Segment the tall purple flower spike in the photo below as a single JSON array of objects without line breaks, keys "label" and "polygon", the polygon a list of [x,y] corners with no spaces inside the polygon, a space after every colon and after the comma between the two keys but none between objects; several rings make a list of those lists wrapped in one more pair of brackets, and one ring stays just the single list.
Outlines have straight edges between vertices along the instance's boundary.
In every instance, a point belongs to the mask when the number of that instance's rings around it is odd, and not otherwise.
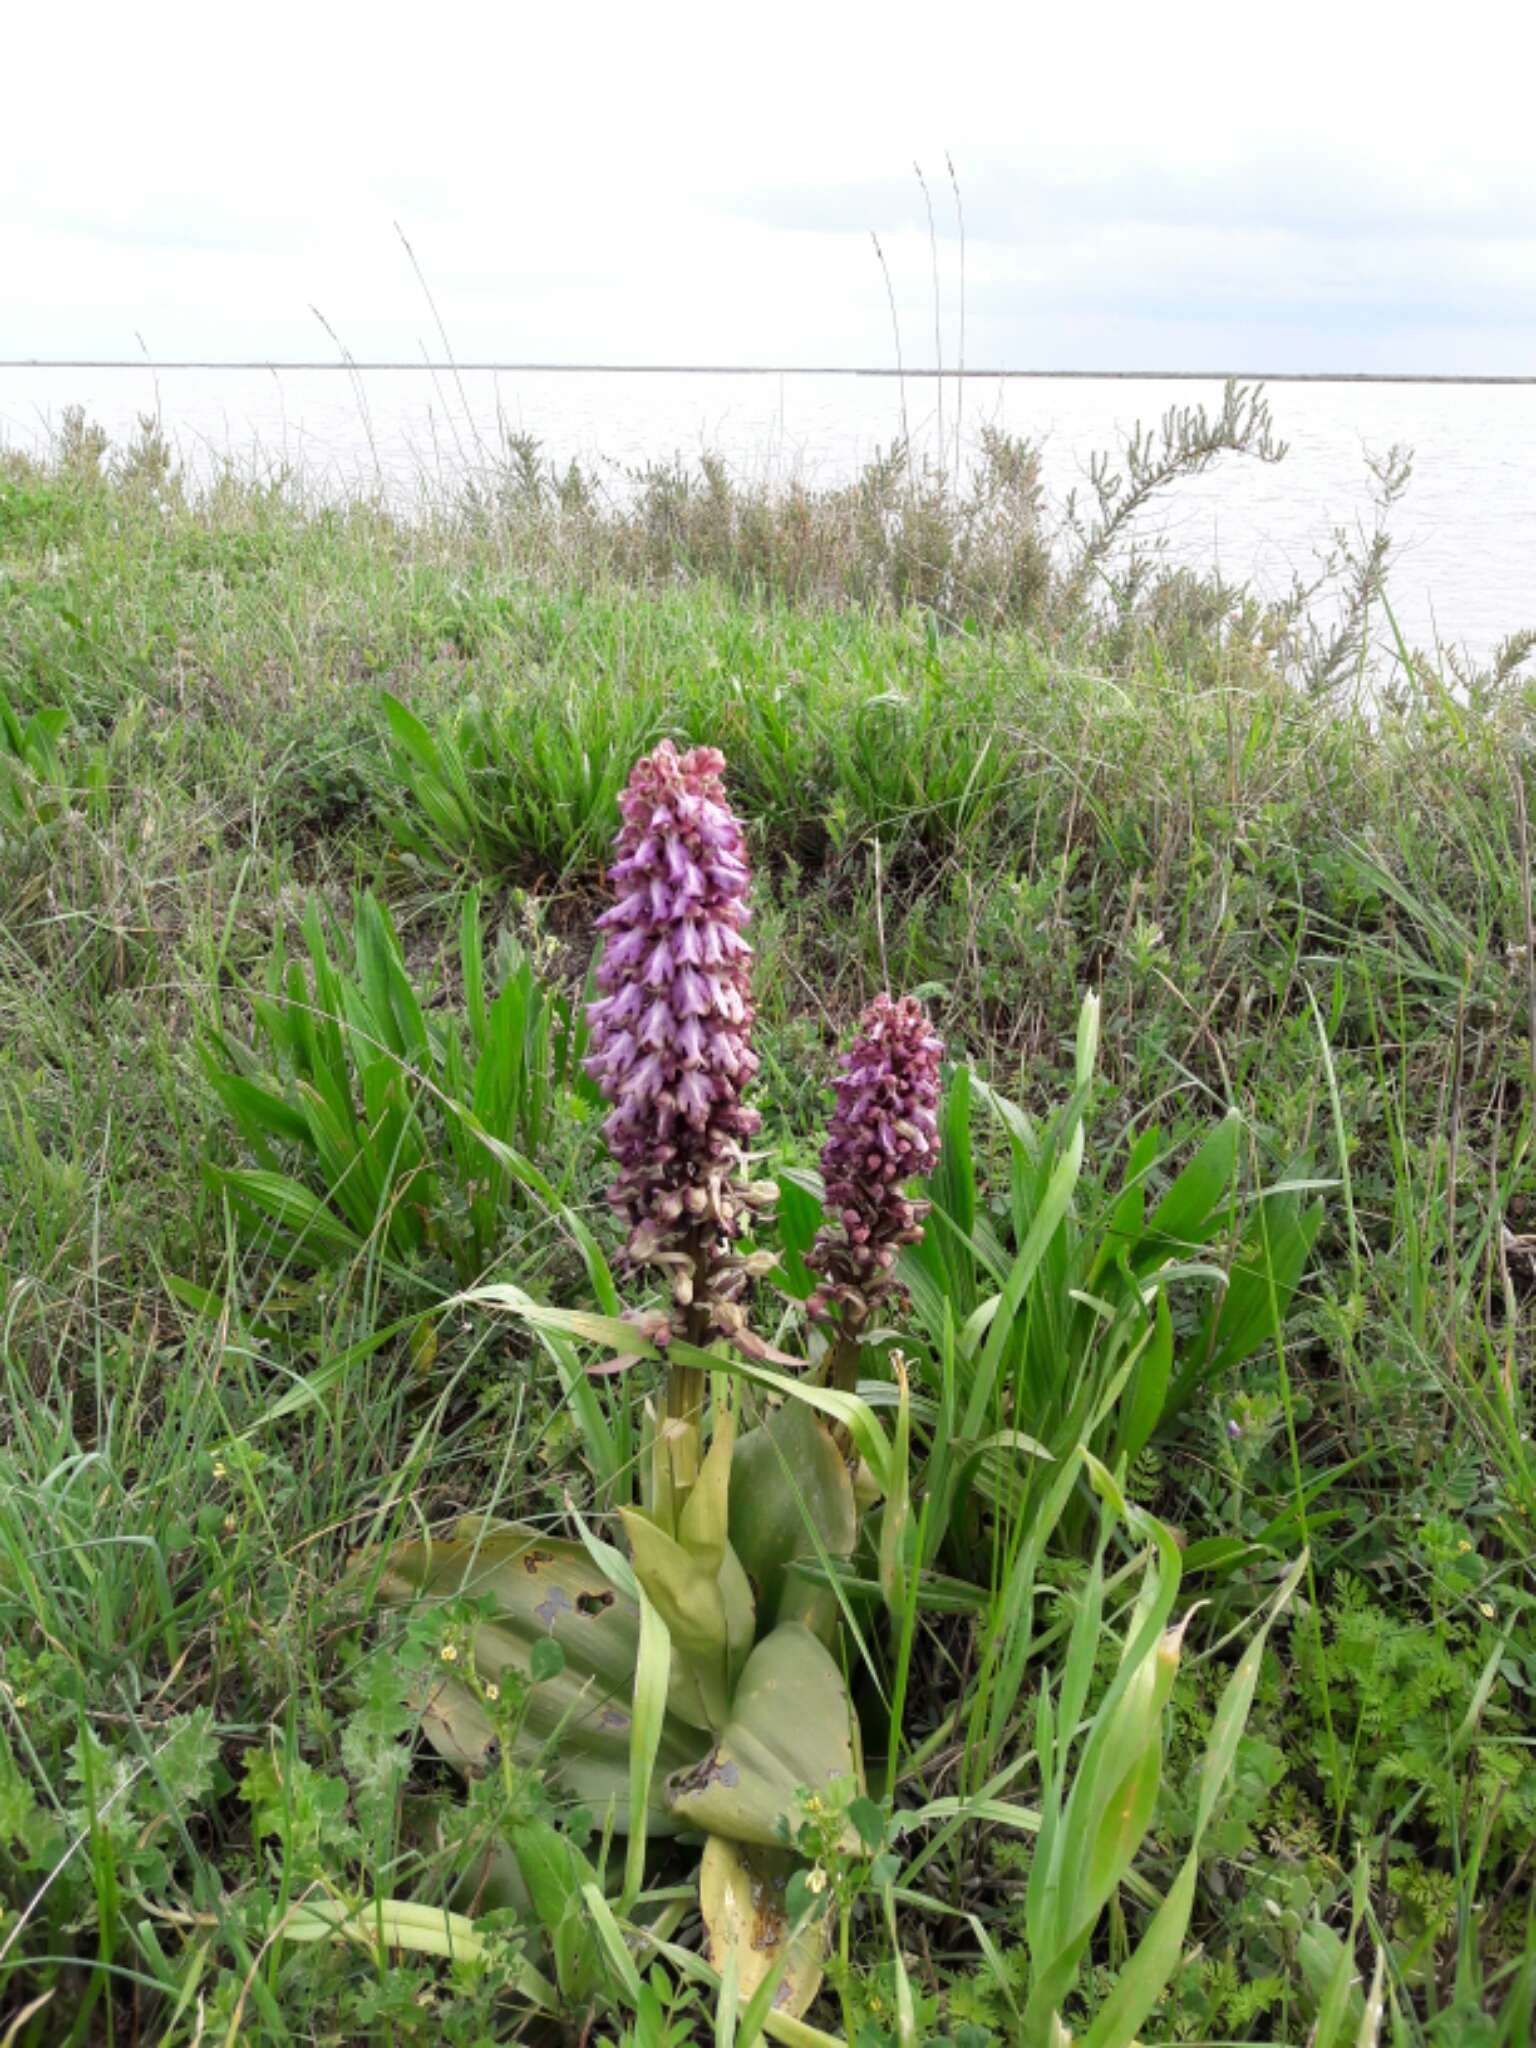
[{"label": "tall purple flower spike", "polygon": [[[742,1320],[733,1303],[760,1262],[731,1258],[729,1247],[774,1188],[746,1184],[745,1148],[761,1121],[741,1098],[759,1063],[748,1041],[753,1018],[749,976],[752,949],[744,937],[749,877],[741,826],[729,807],[721,779],[725,759],[717,749],[700,746],[682,754],[665,741],[635,765],[619,804],[623,820],[609,877],[618,900],[598,922],[606,940],[596,979],[602,996],[588,1008],[594,1046],[586,1065],[613,1106],[603,1128],[619,1171],[608,1198],[629,1223],[628,1258],[667,1270],[675,1308],[693,1311],[691,1334],[696,1341],[712,1327],[735,1334]],[[665,1322],[652,1332],[665,1342]]]},{"label": "tall purple flower spike", "polygon": [[881,994],[869,1005],[835,1084],[837,1102],[822,1155],[826,1216],[807,1261],[823,1278],[807,1304],[812,1316],[854,1335],[894,1284],[892,1274],[899,1247],[919,1241],[929,1204],[903,1192],[905,1182],[931,1171],[938,1158],[937,1113],[943,1044],[917,1000]]}]

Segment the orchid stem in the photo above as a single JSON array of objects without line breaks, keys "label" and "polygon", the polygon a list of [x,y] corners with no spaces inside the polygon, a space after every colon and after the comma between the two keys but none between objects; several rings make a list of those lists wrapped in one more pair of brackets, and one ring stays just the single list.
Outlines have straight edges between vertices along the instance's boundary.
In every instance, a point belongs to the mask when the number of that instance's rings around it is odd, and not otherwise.
[{"label": "orchid stem", "polygon": [[[671,1440],[671,1457],[674,1480],[684,1497],[697,1478],[704,1419],[706,1372],[698,1366],[672,1362],[669,1367],[665,1420],[675,1428]],[[708,1247],[700,1240],[693,1246],[694,1295],[683,1315],[683,1339],[696,1350],[707,1347],[712,1326],[705,1291],[709,1267]]]},{"label": "orchid stem", "polygon": [[859,1364],[862,1348],[856,1336],[844,1330],[835,1340],[828,1355],[827,1385],[838,1390],[851,1393],[857,1390]]},{"label": "orchid stem", "polygon": [[[826,1384],[833,1389],[851,1394],[857,1391],[858,1371],[862,1349],[857,1334],[845,1328],[836,1337],[828,1354],[826,1370]],[[828,1424],[830,1434],[844,1460],[852,1458],[853,1448],[851,1433],[840,1421]]]}]

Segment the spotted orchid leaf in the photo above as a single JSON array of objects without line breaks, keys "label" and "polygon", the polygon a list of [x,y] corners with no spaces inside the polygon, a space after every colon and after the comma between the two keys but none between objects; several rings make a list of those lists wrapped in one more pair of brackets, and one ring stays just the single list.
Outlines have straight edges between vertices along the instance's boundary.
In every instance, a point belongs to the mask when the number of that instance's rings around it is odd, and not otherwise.
[{"label": "spotted orchid leaf", "polygon": [[[793,1822],[803,1793],[814,1796],[855,1778],[851,1705],[840,1668],[818,1637],[798,1621],[779,1625],[753,1649],[737,1688],[729,1719],[706,1758],[671,1777],[667,1790],[676,1822],[741,1843],[780,1847],[786,1822]],[[850,1827],[846,1846],[855,1851],[859,1841]]]},{"label": "spotted orchid leaf", "polygon": [[[440,1754],[466,1771],[484,1768],[499,1734],[483,1688],[504,1686],[509,1673],[532,1685],[517,1748],[529,1763],[545,1755],[554,1788],[624,1828],[628,1825],[633,1698],[640,1637],[639,1608],[606,1579],[584,1546],[519,1525],[470,1518],[447,1538],[401,1544],[382,1558],[363,1559],[353,1573],[360,1580],[378,1572],[378,1595],[388,1606],[414,1606],[469,1598],[487,1603],[488,1612],[472,1629],[469,1656],[461,1663],[433,1665],[417,1697],[422,1732]],[[687,1703],[687,1687],[674,1670],[659,1742],[647,1823],[649,1831],[671,1831],[676,1825],[660,1790],[664,1775],[697,1757],[701,1738],[678,1707]],[[559,1644],[564,1668],[533,1683],[533,1651],[545,1642]]]}]

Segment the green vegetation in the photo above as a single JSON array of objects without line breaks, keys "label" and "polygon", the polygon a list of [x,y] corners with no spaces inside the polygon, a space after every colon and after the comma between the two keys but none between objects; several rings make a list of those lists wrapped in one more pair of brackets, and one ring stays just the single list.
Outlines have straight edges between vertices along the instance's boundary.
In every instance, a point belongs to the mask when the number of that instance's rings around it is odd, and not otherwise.
[{"label": "green vegetation", "polygon": [[[1273,455],[1261,404],[1235,393],[1221,419],[1172,418],[1050,540],[1028,451],[999,445],[971,496],[893,461],[847,492],[777,500],[660,472],[620,511],[516,449],[495,489],[415,521],[235,479],[190,493],[152,431],[118,459],[77,422],[49,463],[0,466],[0,2043],[721,2041],[988,2042],[1094,2042],[1524,2044],[1536,2010],[1536,1454],[1531,1441],[1536,968],[1527,823],[1535,695],[1518,638],[1481,674],[1449,674],[1394,642],[1379,546],[1340,559],[1328,628],[1136,554],[1122,505],[1228,450]],[[632,761],[664,736],[718,745],[753,847],[761,1141],[781,1196],[755,1327],[800,1357],[829,1077],[860,1008],[880,988],[921,996],[949,1044],[933,1216],[865,1353],[850,1427],[884,1493],[863,1547],[789,1559],[804,1596],[834,1601],[865,1774],[795,1808],[788,1909],[827,1982],[799,2029],[719,1977],[701,1940],[691,1849],[657,1790],[687,1745],[656,1700],[654,1776],[601,1756],[575,1788],[560,1732],[580,1666],[550,1638],[492,1680],[483,1644],[523,1608],[515,1541],[496,1585],[462,1584],[447,1536],[467,1513],[532,1526],[586,1611],[638,1493],[652,1363],[606,1375],[616,1313],[651,1298],[620,1266],[597,1093],[578,1065],[601,872]],[[466,1776],[422,1715],[449,1669],[483,1736]],[[775,1367],[715,1378],[754,1420]]]}]

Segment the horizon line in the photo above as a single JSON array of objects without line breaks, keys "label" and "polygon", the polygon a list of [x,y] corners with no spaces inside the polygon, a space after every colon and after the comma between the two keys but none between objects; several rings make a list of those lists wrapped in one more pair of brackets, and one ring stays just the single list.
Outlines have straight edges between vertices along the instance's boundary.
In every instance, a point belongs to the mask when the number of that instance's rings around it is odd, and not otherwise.
[{"label": "horizon line", "polygon": [[1536,386],[1536,374],[1333,371],[1266,371],[1134,369],[1060,369],[834,365],[796,365],[394,360],[171,359],[83,358],[78,359],[0,358],[0,370],[67,370],[361,372],[664,375],[723,376],[831,376],[896,379],[1080,381],[1190,381],[1251,384],[1300,383]]}]

